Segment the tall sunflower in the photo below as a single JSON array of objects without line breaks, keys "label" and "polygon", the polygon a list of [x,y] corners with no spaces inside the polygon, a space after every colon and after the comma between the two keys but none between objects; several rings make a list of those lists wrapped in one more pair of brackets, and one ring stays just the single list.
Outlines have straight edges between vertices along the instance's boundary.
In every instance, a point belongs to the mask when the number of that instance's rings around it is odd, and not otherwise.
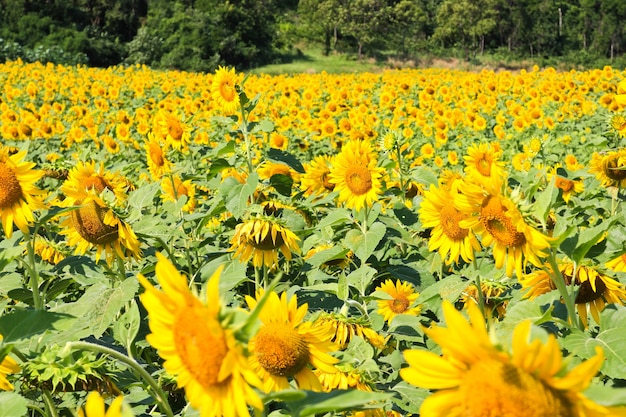
[{"label": "tall sunflower", "polygon": [[463,191],[455,196],[455,206],[461,212],[469,216],[459,222],[459,227],[472,229],[480,236],[483,246],[492,248],[496,268],[506,267],[506,273],[510,278],[514,270],[520,278],[528,261],[538,267],[543,267],[543,262],[539,259],[548,255],[545,251],[550,247],[551,238],[545,235],[527,223],[519,209],[511,199],[497,192],[489,192],[480,186],[465,181],[459,189]]},{"label": "tall sunflower", "polygon": [[82,407],[77,410],[77,415],[80,417],[131,417],[134,415],[131,409],[123,403],[123,396],[116,397],[105,411],[105,403],[103,398],[97,391],[93,391],[88,394],[84,408]]},{"label": "tall sunflower", "polygon": [[537,339],[530,341],[531,321],[521,322],[513,331],[511,351],[503,351],[492,342],[485,326],[485,321],[477,306],[471,304],[469,308],[469,321],[448,302],[444,301],[443,308],[447,328],[435,326],[425,330],[426,334],[442,348],[442,356],[423,350],[405,350],[404,356],[409,366],[400,370],[400,376],[407,382],[416,386],[437,391],[425,399],[419,412],[422,417],[502,416],[517,417],[559,417],[626,416],[626,409],[605,407],[590,400],[583,393],[601,367],[604,357],[601,349],[597,347],[595,356],[567,372],[559,345],[555,337],[550,334],[545,344]]},{"label": "tall sunflower", "polygon": [[626,186],[626,149],[615,150],[602,153],[594,152],[591,158],[589,172],[595,175],[602,185],[606,187],[613,186],[623,188]]},{"label": "tall sunflower", "polygon": [[139,297],[148,312],[150,333],[146,338],[164,360],[163,366],[168,373],[176,378],[178,385],[184,389],[190,405],[199,411],[201,417],[236,416],[250,416],[248,405],[259,410],[263,410],[263,404],[252,387],[262,385],[255,373],[250,369],[242,347],[236,339],[231,329],[224,327],[221,318],[222,308],[219,291],[220,268],[208,281],[206,300],[202,302],[190,289],[186,278],[182,276],[167,258],[157,252],[157,262],[155,272],[161,290],[156,289],[142,274],[137,277],[146,291]]},{"label": "tall sunflower", "polygon": [[235,113],[239,108],[240,103],[239,94],[237,90],[238,77],[234,68],[228,68],[221,66],[219,66],[213,77],[210,89],[212,98],[217,108],[221,109],[227,115]]},{"label": "tall sunflower", "polygon": [[383,299],[377,301],[378,309],[378,313],[382,315],[388,324],[398,315],[409,315],[416,316],[420,314],[421,310],[421,305],[413,305],[419,296],[419,293],[414,290],[413,286],[409,283],[398,280],[395,283],[390,278],[376,288],[376,290],[386,293],[390,298]]},{"label": "tall sunflower", "polygon": [[[314,326],[312,322],[303,321],[308,313],[308,307],[306,303],[299,306],[296,294],[289,299],[284,291],[280,296],[271,291],[259,315],[261,326],[255,335],[250,339],[249,348],[251,355],[249,359],[251,365],[262,381],[265,393],[289,388],[289,381],[293,378],[300,389],[321,391],[322,387],[312,368],[318,369],[328,373],[333,373],[337,371],[334,365],[339,361],[328,353],[336,349],[337,345],[329,341],[329,326]],[[255,309],[265,291],[257,291],[257,297],[246,296],[246,302],[251,310]]]},{"label": "tall sunflower", "polygon": [[438,251],[447,264],[459,263],[459,256],[466,262],[471,262],[474,258],[474,252],[480,251],[481,247],[476,237],[471,229],[461,227],[459,223],[469,216],[465,213],[459,211],[454,205],[453,193],[456,194],[456,187],[448,187],[431,185],[430,189],[424,192],[424,197],[419,209],[419,217],[424,228],[432,228],[428,243],[429,251]]},{"label": "tall sunflower", "polygon": [[328,181],[335,186],[335,191],[339,191],[338,202],[345,203],[347,207],[357,210],[371,206],[382,192],[381,179],[385,169],[377,166],[377,159],[370,143],[366,140],[352,140],[343,145],[341,152],[334,157]]},{"label": "tall sunflower", "polygon": [[[561,260],[556,263],[560,272],[568,285],[575,285],[579,286],[575,301],[576,309],[583,324],[588,327],[588,316],[590,312],[596,323],[599,323],[600,313],[605,307],[607,303],[611,304],[626,305],[626,289],[624,285],[589,265],[578,265],[575,273],[574,268],[574,263],[568,260]],[[537,271],[527,275],[521,279],[522,289],[526,291],[524,297],[530,299],[553,290],[556,288],[549,274],[551,267],[547,270]]]},{"label": "tall sunflower", "polygon": [[45,173],[41,170],[34,170],[35,163],[22,161],[26,155],[26,150],[10,155],[9,149],[0,145],[0,218],[5,236],[11,238],[13,231],[13,225],[17,226],[23,233],[27,233],[29,226],[34,220],[33,211],[44,207],[42,200],[42,192],[35,184]]},{"label": "tall sunflower", "polygon": [[278,264],[278,252],[282,253],[287,260],[292,260],[292,253],[300,253],[300,248],[298,244],[299,238],[291,231],[279,223],[278,220],[272,217],[257,217],[243,222],[236,226],[235,233],[231,240],[231,246],[230,250],[234,252],[234,257],[245,263],[252,259],[253,264],[257,269],[264,265],[270,269]]}]

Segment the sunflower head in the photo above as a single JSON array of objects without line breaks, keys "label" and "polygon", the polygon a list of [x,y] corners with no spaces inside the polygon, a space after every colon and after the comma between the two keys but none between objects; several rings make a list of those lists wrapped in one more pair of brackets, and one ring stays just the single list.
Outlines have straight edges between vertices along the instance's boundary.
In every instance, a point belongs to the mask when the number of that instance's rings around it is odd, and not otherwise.
[{"label": "sunflower head", "polygon": [[226,114],[233,114],[239,109],[240,101],[239,92],[238,77],[234,68],[228,68],[221,66],[219,66],[214,75],[211,85],[211,96],[215,104],[215,107],[222,110]]},{"label": "sunflower head", "polygon": [[417,316],[421,311],[421,305],[413,305],[419,296],[419,293],[414,290],[413,286],[409,283],[398,280],[395,283],[391,280],[387,280],[375,289],[384,293],[390,298],[381,299],[377,301],[378,307],[378,313],[382,315],[389,324],[397,315],[410,315]]}]

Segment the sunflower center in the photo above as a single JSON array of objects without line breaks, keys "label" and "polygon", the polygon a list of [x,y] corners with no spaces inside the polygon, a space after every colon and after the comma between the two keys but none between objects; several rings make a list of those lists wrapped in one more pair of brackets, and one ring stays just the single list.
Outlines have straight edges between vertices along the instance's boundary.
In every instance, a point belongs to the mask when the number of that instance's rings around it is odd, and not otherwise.
[{"label": "sunflower center", "polygon": [[401,314],[407,311],[410,304],[408,299],[404,296],[400,295],[397,296],[393,298],[395,299],[389,301],[389,307],[391,311],[397,314]]},{"label": "sunflower center", "polygon": [[440,212],[440,224],[445,235],[452,240],[457,241],[463,240],[467,236],[469,231],[459,226],[459,222],[465,218],[465,216],[451,205],[445,205]]},{"label": "sunflower center", "polygon": [[228,352],[228,348],[223,329],[217,321],[202,309],[187,307],[177,316],[174,327],[174,342],[176,350],[187,371],[191,373],[201,386],[206,388],[214,385],[219,382],[218,378],[220,370]]},{"label": "sunflower center", "polygon": [[[98,245],[103,245],[113,242],[118,239],[118,227],[109,226],[103,222],[104,211],[101,207],[97,205],[95,201],[91,200],[83,205],[79,208],[71,212],[72,223],[75,229],[84,239],[93,244]],[[75,204],[81,204],[80,201]]]},{"label": "sunflower center", "polygon": [[168,127],[168,132],[172,138],[176,141],[180,141],[182,138],[183,134],[183,130],[180,124],[181,123],[176,122],[175,123],[171,123]]},{"label": "sunflower center", "polygon": [[220,85],[220,86],[219,90],[222,97],[225,101],[232,102],[235,98],[235,89],[232,84],[225,82]]},{"label": "sunflower center", "polygon": [[555,181],[555,183],[556,187],[564,191],[565,192],[572,190],[574,187],[574,182],[570,180],[561,177],[557,177]]},{"label": "sunflower center", "polygon": [[249,243],[257,249],[262,250],[274,250],[280,247],[285,243],[283,238],[282,233],[278,232],[274,238],[272,238],[272,231],[270,230],[266,236],[261,239],[260,236],[253,236]]},{"label": "sunflower center", "polygon": [[161,150],[158,146],[154,147],[151,146],[150,153],[150,157],[155,166],[161,167],[164,165],[164,161],[163,154]]},{"label": "sunflower center", "polygon": [[310,357],[310,353],[306,342],[298,332],[287,324],[277,323],[272,323],[266,325],[261,328],[255,337],[254,342],[254,350],[257,358],[262,367],[272,375],[287,377],[288,376],[293,376],[302,370],[309,363]]},{"label": "sunflower center", "polygon": [[517,231],[517,230],[506,213],[507,208],[503,206],[499,199],[489,196],[481,209],[480,219],[486,230],[501,244],[508,247],[521,247],[526,241],[524,234]]},{"label": "sunflower center", "polygon": [[0,209],[11,207],[20,201],[22,197],[22,189],[15,173],[13,169],[9,167],[4,163],[0,162]]},{"label": "sunflower center", "polygon": [[90,190],[93,189],[98,193],[100,193],[105,190],[108,186],[105,180],[100,176],[91,176],[85,179],[84,178],[83,184],[86,190]]},{"label": "sunflower center", "polygon": [[626,166],[622,165],[619,160],[620,159],[618,156],[614,156],[607,159],[603,167],[603,171],[607,177],[614,181],[620,181],[626,179]]},{"label": "sunflower center", "polygon": [[589,303],[597,299],[602,297],[606,289],[606,285],[603,280],[598,278],[599,279],[595,279],[595,283],[596,291],[593,290],[589,279],[584,281],[580,285],[579,291],[575,299],[575,304],[584,304]]},{"label": "sunflower center", "polygon": [[482,156],[477,160],[475,165],[478,172],[482,175],[486,177],[492,176],[491,175],[491,164],[492,166],[491,160],[487,159],[487,157],[486,156]]},{"label": "sunflower center", "polygon": [[346,185],[354,195],[361,195],[366,193],[372,189],[372,178],[370,172],[366,166],[356,165],[352,165],[346,170],[345,177]]},{"label": "sunflower center", "polygon": [[335,184],[330,182],[329,179],[329,172],[324,172],[321,176],[321,181],[324,188],[329,191],[333,191],[335,187]]},{"label": "sunflower center", "polygon": [[567,398],[555,390],[550,388],[530,374],[510,364],[506,364],[495,360],[479,361],[467,371],[459,388],[463,410],[460,414],[469,417],[494,417],[498,416],[517,417],[564,417],[574,415],[574,408]]}]

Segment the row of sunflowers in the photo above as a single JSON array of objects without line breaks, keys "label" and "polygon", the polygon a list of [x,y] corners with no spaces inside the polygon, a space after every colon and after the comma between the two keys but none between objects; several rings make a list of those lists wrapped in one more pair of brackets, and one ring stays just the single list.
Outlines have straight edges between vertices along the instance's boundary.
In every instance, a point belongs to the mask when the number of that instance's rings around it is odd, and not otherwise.
[{"label": "row of sunflowers", "polygon": [[0,246],[0,415],[12,416],[286,416],[626,416],[626,306],[626,219],[621,205],[626,177],[625,73],[608,67],[601,70],[560,72],[550,69],[474,73],[437,69],[348,74],[245,75],[223,66],[211,74],[157,71],[140,66],[101,69],[15,62],[0,65],[4,88],[0,95],[0,214],[3,235]]}]

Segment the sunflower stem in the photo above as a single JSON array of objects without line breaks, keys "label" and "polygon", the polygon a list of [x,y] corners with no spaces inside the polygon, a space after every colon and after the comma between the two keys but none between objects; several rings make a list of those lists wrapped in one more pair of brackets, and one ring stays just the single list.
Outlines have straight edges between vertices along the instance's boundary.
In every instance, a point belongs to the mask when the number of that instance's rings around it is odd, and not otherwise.
[{"label": "sunflower stem", "polygon": [[34,308],[38,310],[43,309],[43,304],[41,296],[39,292],[39,275],[37,271],[36,266],[34,254],[34,249],[35,237],[30,236],[30,233],[26,233],[25,235],[27,242],[28,268],[30,279],[30,284],[33,296]]},{"label": "sunflower stem", "polygon": [[485,319],[489,322],[488,318],[486,314],[485,303],[485,299],[484,294],[482,290],[481,279],[480,274],[475,257],[472,261],[474,269],[474,271],[476,274],[474,285],[475,285],[477,289],[478,301],[478,305],[481,313]]},{"label": "sunflower stem", "polygon": [[[554,249],[552,249],[549,257],[550,269],[547,271],[552,281],[555,285],[565,303],[568,314],[568,319],[567,321],[570,326],[583,330],[580,322],[577,318],[574,300],[571,294],[568,292],[565,280],[559,269]],[[576,275],[576,265],[574,265],[574,278]]]},{"label": "sunflower stem", "polygon": [[42,390],[43,398],[46,408],[46,414],[50,417],[58,417],[58,414],[53,399],[49,390]]},{"label": "sunflower stem", "polygon": [[68,342],[65,349],[74,349],[85,350],[105,354],[128,366],[136,372],[150,387],[154,392],[161,411],[168,417],[174,417],[166,395],[159,385],[143,367],[134,360],[123,354],[107,347],[87,342],[80,341]]},{"label": "sunflower stem", "polygon": [[244,109],[244,105],[240,100],[240,110],[242,119],[240,127],[242,134],[244,138],[244,142],[246,147],[246,155],[248,170],[249,174],[253,172],[253,167],[251,149],[251,141],[249,136],[248,127],[245,108]]}]

